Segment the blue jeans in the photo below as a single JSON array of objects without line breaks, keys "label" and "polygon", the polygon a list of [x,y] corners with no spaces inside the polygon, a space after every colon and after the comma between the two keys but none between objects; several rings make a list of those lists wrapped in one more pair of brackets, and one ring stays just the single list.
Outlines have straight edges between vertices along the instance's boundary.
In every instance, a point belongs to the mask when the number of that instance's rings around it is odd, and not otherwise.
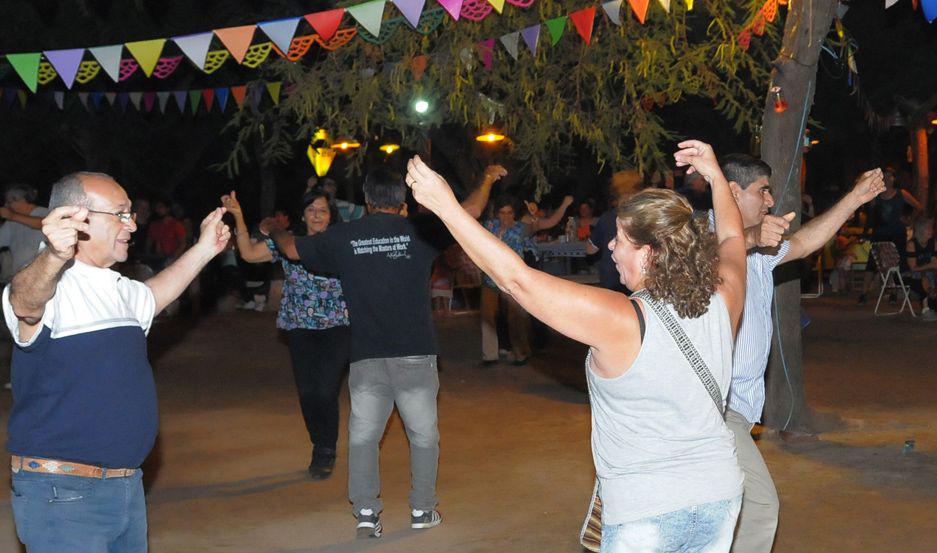
[{"label": "blue jeans", "polygon": [[434,355],[368,359],[351,363],[349,378],[351,409],[349,420],[349,496],[356,513],[362,509],[383,510],[380,498],[379,447],[389,418],[396,404],[405,428],[410,447],[411,489],[408,502],[413,509],[432,510],[439,503],[435,493],[439,451],[439,434],[437,424],[437,396],[439,384],[435,354]]},{"label": "blue jeans", "polygon": [[146,510],[142,480],[142,472],[138,470],[132,476],[103,479],[21,471],[12,474],[11,499],[17,534],[29,553],[143,553],[147,551],[147,529]]},{"label": "blue jeans", "polygon": [[616,525],[603,525],[602,534],[601,553],[724,553],[729,551],[736,523],[741,506],[742,495],[736,498],[697,505],[665,514]]}]

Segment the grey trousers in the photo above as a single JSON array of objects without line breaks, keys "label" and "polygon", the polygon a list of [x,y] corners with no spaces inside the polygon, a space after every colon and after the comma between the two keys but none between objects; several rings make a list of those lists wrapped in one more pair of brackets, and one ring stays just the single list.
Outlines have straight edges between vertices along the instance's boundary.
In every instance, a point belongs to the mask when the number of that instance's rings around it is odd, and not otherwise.
[{"label": "grey trousers", "polygon": [[748,422],[745,417],[730,409],[726,410],[726,424],[735,436],[739,464],[744,474],[744,489],[742,506],[731,551],[735,553],[769,553],[772,548],[778,523],[779,501],[775,486],[765,463],[751,436],[752,423]]},{"label": "grey trousers", "polygon": [[380,494],[379,447],[395,403],[403,421],[410,446],[411,489],[408,502],[413,509],[433,510],[439,502],[435,492],[439,454],[439,434],[437,424],[437,396],[439,384],[435,355],[368,359],[351,363],[349,378],[351,409],[349,420],[349,496],[356,513],[362,509],[371,509],[376,513],[383,509]]}]

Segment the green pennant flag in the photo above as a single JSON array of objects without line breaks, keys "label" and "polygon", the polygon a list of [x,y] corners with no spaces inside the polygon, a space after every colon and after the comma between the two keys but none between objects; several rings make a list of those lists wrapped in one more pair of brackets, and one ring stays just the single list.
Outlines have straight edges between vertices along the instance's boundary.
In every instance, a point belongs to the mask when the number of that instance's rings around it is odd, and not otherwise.
[{"label": "green pennant flag", "polygon": [[352,6],[346,8],[346,12],[350,15],[367,31],[375,37],[379,37],[385,4],[385,0],[373,0]]},{"label": "green pennant flag", "polygon": [[282,84],[281,82],[267,82],[266,87],[274,104],[278,104],[280,97],[280,92]]},{"label": "green pennant flag", "polygon": [[545,23],[548,28],[551,39],[551,45],[555,46],[563,35],[567,21],[567,16],[560,17],[548,20]]},{"label": "green pennant flag", "polygon": [[7,54],[6,58],[30,90],[34,93],[37,91],[38,79],[38,71],[41,55],[40,53],[25,53],[21,54]]},{"label": "green pennant flag", "polygon": [[193,115],[197,113],[198,108],[200,100],[202,96],[202,90],[189,90],[189,98],[192,111]]}]

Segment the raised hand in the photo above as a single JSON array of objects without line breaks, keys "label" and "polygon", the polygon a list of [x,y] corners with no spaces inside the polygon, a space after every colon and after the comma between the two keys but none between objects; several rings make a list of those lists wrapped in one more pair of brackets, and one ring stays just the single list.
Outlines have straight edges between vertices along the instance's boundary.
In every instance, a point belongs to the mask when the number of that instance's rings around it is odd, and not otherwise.
[{"label": "raised hand", "polygon": [[752,240],[755,246],[761,248],[772,248],[777,246],[783,239],[784,234],[789,228],[790,224],[796,216],[796,212],[791,212],[785,215],[779,216],[768,214],[764,216],[762,223],[755,228]]},{"label": "raised hand", "polygon": [[503,166],[495,164],[487,166],[484,171],[483,180],[490,184],[495,182],[499,180],[508,174],[507,170]]},{"label": "raised hand", "polygon": [[885,190],[883,175],[881,168],[878,168],[865,172],[859,176],[851,193],[857,197],[861,204],[865,204],[873,199]]},{"label": "raised hand", "polygon": [[698,140],[687,140],[678,144],[680,150],[674,154],[677,167],[689,166],[687,173],[699,172],[711,185],[714,179],[722,173],[713,150],[710,145]]},{"label": "raised hand", "polygon": [[414,156],[408,163],[405,181],[412,191],[414,198],[422,205],[439,216],[443,210],[459,205],[449,185],[442,177],[427,166],[418,156]]},{"label": "raised hand", "polygon": [[242,209],[236,196],[236,192],[232,190],[230,193],[222,196],[221,201],[223,207],[234,216],[243,216]]},{"label": "raised hand", "polygon": [[259,230],[263,235],[267,236],[275,230],[286,230],[287,228],[286,224],[281,220],[274,217],[265,217],[259,224]]},{"label": "raised hand", "polygon": [[226,210],[223,206],[209,213],[203,220],[200,225],[200,234],[196,246],[206,249],[215,255],[223,251],[231,236],[231,229],[221,220]]},{"label": "raised hand", "polygon": [[88,233],[90,229],[87,219],[89,213],[87,208],[76,206],[62,206],[51,211],[42,221],[42,230],[49,252],[62,261],[68,261],[74,258],[79,237],[79,233]]}]

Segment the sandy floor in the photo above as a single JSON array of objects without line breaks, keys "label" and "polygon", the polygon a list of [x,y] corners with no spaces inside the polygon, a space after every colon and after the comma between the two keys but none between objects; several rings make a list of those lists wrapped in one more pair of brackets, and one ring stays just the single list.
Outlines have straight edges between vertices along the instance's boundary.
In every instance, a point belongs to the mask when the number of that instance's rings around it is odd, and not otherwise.
[{"label": "sandy floor", "polygon": [[[179,321],[160,323],[152,333],[150,346],[160,394],[161,430],[158,446],[145,466],[149,503],[151,552],[256,552],[449,551],[576,552],[578,529],[588,501],[593,476],[589,446],[589,412],[582,371],[583,347],[556,337],[527,367],[477,368],[480,347],[476,314],[440,318],[441,364],[440,422],[442,447],[438,485],[444,524],[425,532],[410,531],[407,516],[408,464],[406,439],[398,418],[391,419],[382,451],[385,536],[381,540],[354,541],[354,522],[346,498],[346,439],[347,390],[343,394],[343,425],[339,465],[331,480],[313,483],[304,476],[311,450],[298,412],[286,350],[273,328],[273,314],[249,312],[203,318],[196,324]],[[937,364],[934,360],[937,324],[902,318],[872,318],[870,307],[856,307],[851,300],[825,298],[804,303],[813,321],[805,334],[808,399],[813,408],[839,415],[847,422],[843,430],[823,434],[818,442],[789,445],[767,429],[759,441],[780,493],[783,508],[775,551],[937,551],[937,434],[933,425],[937,417]],[[18,552],[6,486],[0,486],[0,552]],[[916,450],[908,456],[900,453],[907,438],[916,439]],[[0,414],[9,412],[9,392],[0,396]],[[9,480],[6,465],[0,477]]]}]

